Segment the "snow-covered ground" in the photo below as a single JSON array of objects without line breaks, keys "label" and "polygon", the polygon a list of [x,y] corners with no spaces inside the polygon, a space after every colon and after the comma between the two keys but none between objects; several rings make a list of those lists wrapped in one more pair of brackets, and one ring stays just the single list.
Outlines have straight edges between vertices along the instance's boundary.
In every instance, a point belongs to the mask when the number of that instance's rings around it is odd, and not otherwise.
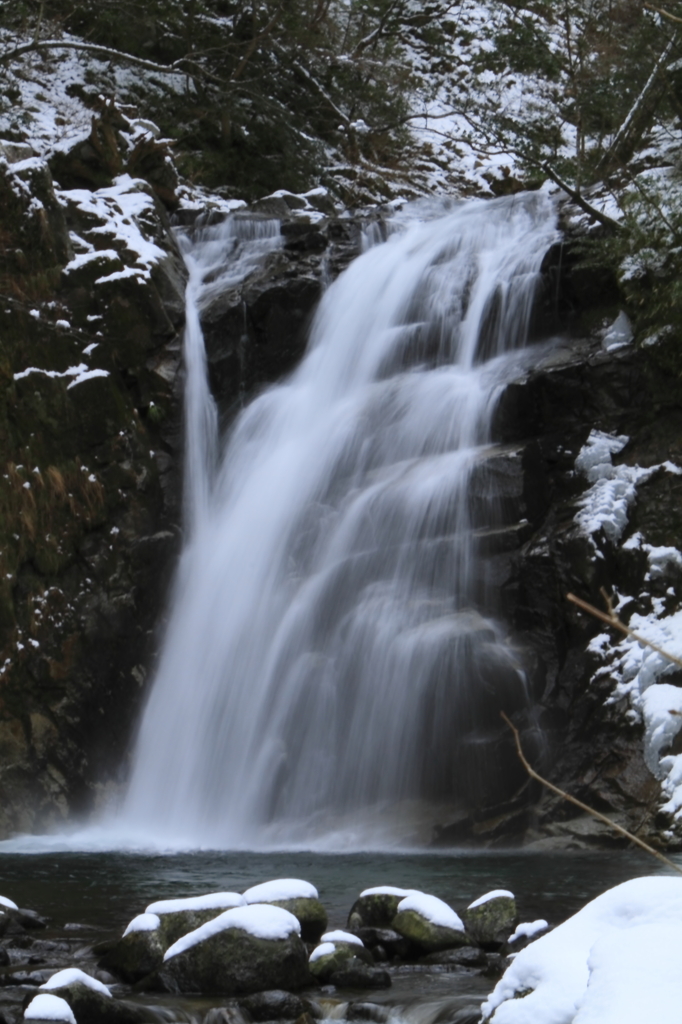
[{"label": "snow-covered ground", "polygon": [[644,1021],[671,1022],[681,1020],[682,988],[678,962],[682,931],[682,877],[645,877],[626,882],[602,894],[553,931],[536,940],[518,954],[482,1007],[483,1019],[494,1024],[640,1024]]}]

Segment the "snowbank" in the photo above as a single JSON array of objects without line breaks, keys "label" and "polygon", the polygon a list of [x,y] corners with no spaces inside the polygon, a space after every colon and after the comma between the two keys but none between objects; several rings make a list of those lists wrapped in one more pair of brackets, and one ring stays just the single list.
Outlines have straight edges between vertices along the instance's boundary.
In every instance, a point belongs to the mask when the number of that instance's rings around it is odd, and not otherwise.
[{"label": "snowbank", "polygon": [[227,929],[240,929],[257,938],[274,941],[286,939],[291,934],[300,934],[300,924],[294,916],[284,909],[264,904],[257,904],[230,909],[181,938],[166,951],[164,961]]},{"label": "snowbank", "polygon": [[642,1020],[680,1020],[681,995],[678,956],[682,935],[682,878],[646,877],[626,882],[600,895],[558,928],[529,945],[518,954],[482,1007],[484,1021],[492,1018],[494,1024],[640,1024]]},{"label": "snowbank", "polygon": [[244,899],[247,904],[267,903],[277,901],[282,901],[301,898],[318,898],[318,891],[313,885],[304,880],[287,878],[269,881],[250,888],[244,893]]}]

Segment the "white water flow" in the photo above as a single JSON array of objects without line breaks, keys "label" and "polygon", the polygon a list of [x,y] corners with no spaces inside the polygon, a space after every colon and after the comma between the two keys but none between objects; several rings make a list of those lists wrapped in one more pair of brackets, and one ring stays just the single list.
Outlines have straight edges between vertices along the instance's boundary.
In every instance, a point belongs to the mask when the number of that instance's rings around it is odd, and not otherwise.
[{"label": "white water flow", "polygon": [[[259,396],[238,416],[220,461],[214,456],[215,416],[206,381],[198,311],[217,290],[230,287],[244,268],[228,258],[236,238],[234,222],[211,230],[191,251],[192,276],[188,299],[188,499],[192,528],[179,571],[174,606],[156,679],[143,717],[122,824],[155,840],[207,846],[328,845],[364,846],[414,839],[415,816],[445,801],[476,802],[500,769],[495,757],[500,706],[521,706],[526,700],[522,667],[494,614],[494,589],[476,535],[497,524],[497,500],[479,471],[488,451],[491,417],[503,383],[518,372],[518,350],[526,344],[542,258],[556,237],[554,209],[542,193],[487,202],[466,202],[445,210],[418,208],[394,221],[387,241],[361,255],[326,292],[316,317],[306,358],[290,379]],[[261,248],[277,244],[267,228]]]}]

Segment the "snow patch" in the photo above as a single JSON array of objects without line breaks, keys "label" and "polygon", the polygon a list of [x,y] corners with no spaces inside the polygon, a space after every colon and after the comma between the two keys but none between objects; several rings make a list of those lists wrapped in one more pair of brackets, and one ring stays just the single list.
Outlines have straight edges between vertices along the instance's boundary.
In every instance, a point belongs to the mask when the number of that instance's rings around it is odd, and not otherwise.
[{"label": "snow patch", "polygon": [[6,897],[0,896],[0,905],[7,907],[13,910],[18,910],[18,906],[12,901]]},{"label": "snow patch", "polygon": [[399,896],[404,898],[417,892],[417,890],[405,889],[389,886],[379,886],[377,887],[369,888],[364,890],[360,893],[360,897],[375,895],[388,895]]},{"label": "snow patch", "polygon": [[318,899],[318,890],[310,883],[304,880],[287,878],[269,881],[252,887],[245,891],[244,898],[247,904],[267,903],[302,898]]},{"label": "snow patch", "polygon": [[340,942],[363,946],[365,945],[358,936],[342,930],[333,930],[322,935],[321,940],[322,943],[329,943]]},{"label": "snow patch", "polygon": [[532,922],[528,922],[520,923],[508,940],[510,944],[521,938],[531,938],[536,935],[547,930],[549,926],[547,921],[542,919],[538,919]]},{"label": "snow patch", "polygon": [[159,928],[161,923],[160,919],[156,914],[150,913],[145,913],[137,916],[129,923],[123,934],[123,937],[136,932],[153,931]]},{"label": "snow patch", "polygon": [[309,958],[309,962],[312,963],[325,956],[335,952],[336,948],[335,944],[332,942],[323,942],[314,949]]},{"label": "snow patch", "polygon": [[77,968],[68,968],[58,972],[51,976],[49,980],[39,987],[42,989],[55,989],[78,983],[80,983],[99,993],[111,998],[111,993],[106,985]]},{"label": "snow patch", "polygon": [[489,901],[496,898],[503,897],[512,899],[516,899],[513,893],[507,890],[497,889],[499,890],[494,890],[480,897],[468,906],[469,910],[473,909],[484,904]]},{"label": "snow patch", "polygon": [[31,1002],[24,1013],[24,1020],[43,1020],[65,1022],[69,1024],[76,1024],[76,1020],[68,1003],[61,998],[47,993],[43,993],[36,996]]},{"label": "snow patch", "polygon": [[[152,903],[146,909],[145,914],[165,914],[183,911],[199,911],[217,909],[223,910],[246,905],[246,900],[241,894],[230,892],[216,892],[194,897],[165,900]],[[117,531],[115,527],[111,532]]]}]

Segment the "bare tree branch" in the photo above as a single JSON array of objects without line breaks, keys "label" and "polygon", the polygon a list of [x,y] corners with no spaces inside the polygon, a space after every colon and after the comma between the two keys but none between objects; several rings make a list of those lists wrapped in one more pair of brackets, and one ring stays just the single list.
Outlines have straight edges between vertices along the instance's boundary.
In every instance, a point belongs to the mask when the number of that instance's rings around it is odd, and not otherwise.
[{"label": "bare tree branch", "polygon": [[557,795],[571,803],[603,823],[681,875],[682,869],[662,854],[612,820],[553,784],[537,773],[531,766],[524,755],[518,730],[512,723],[504,711],[500,712],[502,718],[514,734],[517,753],[528,775]]},{"label": "bare tree branch", "polygon": [[181,73],[188,58],[182,58],[171,65],[162,65],[107,47],[90,43],[51,39],[41,41],[37,40],[24,44],[4,53],[0,54],[0,65],[5,65],[30,52],[59,49],[67,49],[92,53],[105,59],[131,63],[135,65],[160,74],[176,74]]},{"label": "bare tree branch", "polygon": [[611,608],[610,601],[604,594],[609,610],[608,614],[603,612],[571,593],[567,593],[566,598],[585,611],[640,643],[649,647],[670,661],[682,667],[682,660],[666,651],[651,641],[638,634],[623,623]]},{"label": "bare tree branch", "polygon": [[682,24],[682,18],[676,16],[660,8],[647,4],[643,4],[643,8],[651,12],[659,14],[662,17],[673,23]]}]

